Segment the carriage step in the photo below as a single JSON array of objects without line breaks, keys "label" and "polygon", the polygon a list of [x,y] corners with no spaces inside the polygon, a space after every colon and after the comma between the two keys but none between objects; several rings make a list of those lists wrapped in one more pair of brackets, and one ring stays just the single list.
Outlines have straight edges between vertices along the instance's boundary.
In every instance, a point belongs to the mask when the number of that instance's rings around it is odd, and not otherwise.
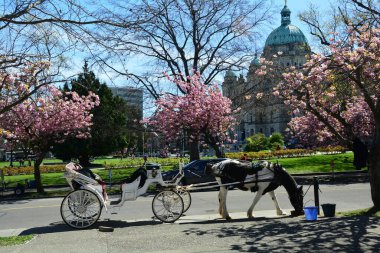
[{"label": "carriage step", "polygon": [[110,204],[111,205],[116,205],[121,203],[122,199],[118,199],[118,200],[111,201]]}]

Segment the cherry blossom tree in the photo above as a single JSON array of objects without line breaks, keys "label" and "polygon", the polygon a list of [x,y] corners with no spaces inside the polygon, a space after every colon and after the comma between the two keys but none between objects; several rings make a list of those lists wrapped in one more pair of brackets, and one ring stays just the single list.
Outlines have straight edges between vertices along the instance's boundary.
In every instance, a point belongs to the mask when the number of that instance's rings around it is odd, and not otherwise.
[{"label": "cherry blossom tree", "polygon": [[[77,93],[71,92],[64,94],[54,86],[50,85],[45,85],[39,89],[39,91],[18,104],[12,107],[7,111],[0,115],[0,129],[2,129],[2,134],[8,141],[11,145],[20,144],[27,147],[35,153],[36,159],[34,165],[34,174],[38,192],[43,194],[44,190],[41,181],[41,177],[39,167],[50,148],[55,142],[61,142],[70,136],[75,136],[79,138],[85,138],[89,137],[92,115],[89,111],[100,103],[97,96],[91,93],[87,96],[80,97]],[[19,87],[24,87],[28,85],[25,81],[24,85],[19,84]],[[4,87],[10,87],[10,89],[15,86],[10,85]],[[69,95],[70,99],[66,96]]]},{"label": "cherry blossom tree", "polygon": [[[219,89],[216,85],[209,86],[202,83],[200,74],[197,71],[194,75],[187,77],[187,81],[182,81],[183,77],[171,80],[175,84],[185,91],[185,95],[179,96],[171,94],[166,94],[157,100],[156,104],[157,109],[154,115],[144,121],[160,132],[169,140],[175,140],[180,138],[185,131],[191,142],[203,142],[210,145],[215,150],[218,157],[225,156],[221,148],[224,142],[232,142],[228,130],[234,125],[235,120],[231,113],[231,102],[228,98],[224,97]],[[198,149],[192,152],[190,149],[190,160],[200,159]]]},{"label": "cherry blossom tree", "polygon": [[369,169],[372,199],[376,208],[380,208],[380,85],[380,29],[373,29],[366,27],[361,28],[349,31],[350,37],[346,44],[340,41],[331,40],[331,45],[329,46],[330,54],[326,56],[319,54],[313,54],[304,66],[302,70],[291,68],[289,72],[283,74],[284,81],[280,83],[274,92],[280,96],[292,109],[294,114],[300,116],[293,119],[290,125],[296,128],[298,133],[305,136],[312,131],[320,142],[331,139],[352,148],[353,140],[358,137],[368,137],[371,141],[370,156],[368,165]]},{"label": "cherry blossom tree", "polygon": [[21,103],[26,100],[31,96],[35,95],[41,87],[45,86],[47,83],[52,82],[52,78],[48,71],[50,64],[49,62],[40,61],[38,62],[30,62],[16,67],[10,68],[0,69],[0,115],[8,111],[13,107]]}]

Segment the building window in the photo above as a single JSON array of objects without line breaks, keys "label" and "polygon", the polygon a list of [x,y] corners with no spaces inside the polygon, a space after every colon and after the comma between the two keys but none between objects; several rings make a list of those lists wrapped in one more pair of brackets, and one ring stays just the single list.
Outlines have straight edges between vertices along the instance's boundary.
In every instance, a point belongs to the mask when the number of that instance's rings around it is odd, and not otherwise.
[{"label": "building window", "polygon": [[272,135],[275,131],[273,127],[270,129]]},{"label": "building window", "polygon": [[263,133],[263,129],[261,127],[259,131],[261,132],[259,133]]},{"label": "building window", "polygon": [[289,64],[291,63],[287,62],[287,66],[291,65]]}]

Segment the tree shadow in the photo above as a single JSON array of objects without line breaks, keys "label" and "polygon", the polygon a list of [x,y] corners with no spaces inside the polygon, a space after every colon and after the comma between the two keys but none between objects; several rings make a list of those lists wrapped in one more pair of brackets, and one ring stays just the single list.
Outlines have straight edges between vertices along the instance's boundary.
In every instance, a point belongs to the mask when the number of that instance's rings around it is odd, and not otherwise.
[{"label": "tree shadow", "polygon": [[233,222],[228,222],[220,229],[207,230],[200,227],[194,227],[183,232],[188,235],[193,234],[201,236],[206,234],[220,238],[235,237],[239,244],[235,243],[230,246],[230,251],[249,252],[356,252],[379,252],[380,246],[379,222],[380,218],[360,216],[361,217],[325,218],[316,221],[294,220],[289,218],[277,219],[255,219],[252,225],[242,226]]}]

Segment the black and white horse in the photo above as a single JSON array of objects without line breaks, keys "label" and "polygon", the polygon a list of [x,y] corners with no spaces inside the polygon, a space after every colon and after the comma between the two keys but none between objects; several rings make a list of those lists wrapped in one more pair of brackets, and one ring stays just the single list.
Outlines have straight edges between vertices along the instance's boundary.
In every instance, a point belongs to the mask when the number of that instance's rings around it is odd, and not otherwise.
[{"label": "black and white horse", "polygon": [[295,210],[291,213],[294,215],[299,215],[303,214],[303,193],[302,186],[298,186],[294,179],[286,171],[281,165],[264,161],[254,163],[237,160],[230,159],[214,164],[206,165],[206,173],[214,175],[220,187],[219,195],[219,212],[224,219],[231,219],[227,210],[226,201],[228,188],[224,185],[232,183],[239,183],[235,186],[242,190],[250,190],[253,192],[257,192],[252,204],[247,212],[248,219],[253,217],[252,211],[264,193],[268,193],[274,202],[277,213],[277,215],[286,215],[279,206],[274,190],[280,186],[284,186],[289,196],[290,201]]}]

